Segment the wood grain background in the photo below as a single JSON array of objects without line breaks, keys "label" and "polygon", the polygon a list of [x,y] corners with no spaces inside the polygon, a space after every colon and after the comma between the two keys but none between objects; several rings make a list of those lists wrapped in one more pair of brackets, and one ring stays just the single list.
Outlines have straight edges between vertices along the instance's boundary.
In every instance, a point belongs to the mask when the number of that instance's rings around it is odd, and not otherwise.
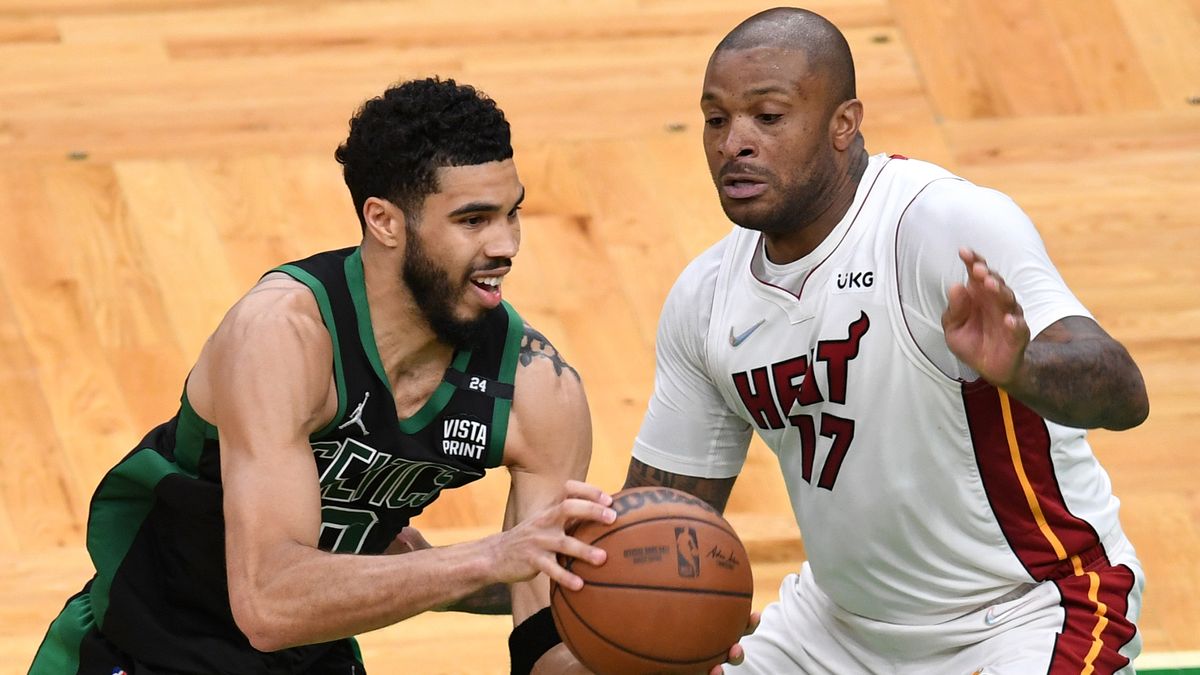
[{"label": "wood grain background", "polygon": [[[225,310],[268,267],[315,251],[357,243],[359,228],[332,154],[356,105],[398,80],[435,74],[472,83],[494,97],[512,120],[518,167],[529,194],[523,213],[524,244],[505,294],[579,369],[588,387],[597,434],[591,481],[617,490],[652,382],[654,329],[662,299],[684,264],[728,230],[703,164],[697,97],[711,47],[739,20],[772,3],[719,0],[537,0],[524,3],[354,0],[0,0],[0,464],[0,627],[0,672],[24,672],[49,620],[92,572],[82,546],[88,500],[99,477],[150,428],[173,414],[186,371]],[[856,57],[868,149],[927,159],[1013,196],[1033,218],[1068,283],[1108,330],[1127,345],[1146,375],[1152,403],[1151,419],[1137,430],[1091,436],[1123,502],[1122,518],[1150,576],[1141,628],[1148,652],[1200,650],[1200,517],[1197,395],[1200,391],[1200,268],[1193,261],[1200,233],[1200,0],[817,0],[809,4],[844,29]],[[428,614],[363,638],[371,672],[506,673],[507,619]],[[773,457],[757,445],[730,501],[730,517],[751,547],[761,608],[803,553]],[[499,528],[507,482],[502,475],[442,498],[418,524],[436,544],[457,541]]]}]

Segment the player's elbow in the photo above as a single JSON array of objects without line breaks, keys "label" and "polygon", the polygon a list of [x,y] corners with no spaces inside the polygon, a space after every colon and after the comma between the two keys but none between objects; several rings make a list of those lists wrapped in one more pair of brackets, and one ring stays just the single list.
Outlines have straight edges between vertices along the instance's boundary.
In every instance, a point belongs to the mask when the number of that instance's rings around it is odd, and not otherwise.
[{"label": "player's elbow", "polygon": [[236,590],[231,582],[230,589],[230,605],[235,623],[253,648],[261,652],[271,652],[294,646],[288,636],[288,627],[277,612],[270,612],[269,602],[257,594],[246,590]]},{"label": "player's elbow", "polygon": [[1080,380],[1089,385],[1092,393],[1090,406],[1097,418],[1087,427],[1092,428],[1100,427],[1116,431],[1130,429],[1143,423],[1149,415],[1149,402],[1144,378],[1138,366],[1124,346],[1109,338],[1099,342],[1104,348],[1092,362],[1092,368],[1081,376]]},{"label": "player's elbow", "polygon": [[1143,423],[1149,415],[1149,400],[1144,380],[1139,369],[1125,351],[1127,363],[1122,377],[1115,380],[1122,384],[1114,388],[1111,397],[1114,405],[1105,428],[1116,431],[1133,428]]},{"label": "player's elbow", "polygon": [[1146,420],[1149,414],[1149,401],[1144,386],[1143,385],[1128,393],[1118,414],[1112,415],[1104,427],[1114,431],[1126,430],[1140,425]]}]

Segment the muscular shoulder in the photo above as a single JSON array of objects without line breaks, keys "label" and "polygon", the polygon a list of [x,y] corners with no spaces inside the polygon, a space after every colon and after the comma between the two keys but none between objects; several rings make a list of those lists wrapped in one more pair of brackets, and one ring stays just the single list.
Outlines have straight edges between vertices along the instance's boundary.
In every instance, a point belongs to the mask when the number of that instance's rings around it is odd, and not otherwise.
[{"label": "muscular shoulder", "polygon": [[548,337],[526,321],[518,355],[518,365],[515,379],[514,412],[524,421],[539,419],[561,413],[573,414],[586,407],[581,376]]},{"label": "muscular shoulder", "polygon": [[570,365],[559,351],[541,331],[526,322],[523,326],[523,333],[518,355],[518,383],[523,379],[535,383],[560,384],[564,375],[569,375],[568,380],[580,381],[580,377],[575,368]]},{"label": "muscular shoulder", "polygon": [[519,352],[510,425],[505,446],[505,465],[528,466],[544,459],[550,444],[590,452],[590,415],[580,375],[548,337],[529,323],[525,323]]},{"label": "muscular shoulder", "polygon": [[188,381],[188,394],[198,414],[215,422],[216,404],[225,390],[244,380],[269,379],[282,396],[284,388],[300,393],[310,400],[300,404],[305,408],[311,407],[316,416],[323,407],[332,372],[332,342],[324,325],[315,299],[307,287],[283,274],[269,274],[257,284],[231,308],[205,345]]},{"label": "muscular shoulder", "polygon": [[210,340],[211,346],[226,351],[238,352],[258,348],[269,348],[277,341],[298,342],[306,351],[327,352],[331,355],[332,345],[315,299],[310,290],[299,282],[285,275],[276,273],[266,276],[233,306],[226,315]]}]

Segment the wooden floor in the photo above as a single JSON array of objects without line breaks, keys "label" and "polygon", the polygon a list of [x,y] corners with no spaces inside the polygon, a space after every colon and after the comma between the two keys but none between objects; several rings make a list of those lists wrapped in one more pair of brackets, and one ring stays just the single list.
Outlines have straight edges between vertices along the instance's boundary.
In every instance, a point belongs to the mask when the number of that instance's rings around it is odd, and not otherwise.
[{"label": "wooden floor", "polygon": [[[729,229],[710,186],[700,145],[699,87],[708,53],[729,27],[770,3],[717,0],[412,1],[256,0],[0,0],[0,430],[0,637],[0,673],[23,673],[49,619],[91,573],[82,545],[88,499],[98,478],[154,424],[172,415],[186,370],[225,309],[266,268],[317,250],[356,243],[358,226],[332,154],[356,105],[396,80],[439,73],[473,83],[497,99],[513,123],[519,171],[527,188],[523,247],[505,293],[553,341],[586,378],[597,433],[592,481],[617,490],[652,382],[654,329],[661,302],[681,267]],[[1129,347],[1145,373],[1153,407],[1149,421],[1137,430],[1091,436],[1123,502],[1122,518],[1150,576],[1141,628],[1148,652],[1200,650],[1200,264],[1200,0],[816,0],[810,5],[844,28],[856,57],[868,149],[928,159],[1013,196],[1035,220],[1065,278],[1106,328]],[[507,620],[431,614],[364,637],[364,651],[374,672],[505,673]],[[758,578],[758,608],[774,597],[780,576],[796,565],[801,551],[774,460],[757,446],[731,500],[731,518],[750,544]],[[442,499],[419,524],[439,544],[499,527],[507,482],[499,477]]]}]

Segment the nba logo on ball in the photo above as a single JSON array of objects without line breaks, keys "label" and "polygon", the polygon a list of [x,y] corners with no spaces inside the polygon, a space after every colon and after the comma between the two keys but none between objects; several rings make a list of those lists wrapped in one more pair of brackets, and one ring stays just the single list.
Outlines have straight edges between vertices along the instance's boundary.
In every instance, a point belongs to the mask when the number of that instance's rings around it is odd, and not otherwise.
[{"label": "nba logo on ball", "polygon": [[560,563],[585,581],[578,592],[551,583],[551,614],[562,640],[583,665],[597,675],[691,675],[708,672],[713,666],[725,661],[730,647],[742,636],[750,616],[754,582],[745,548],[728,522],[705,501],[673,488],[647,486],[625,489],[613,495],[613,508],[618,514],[614,523],[583,522],[570,531],[573,537],[607,551],[607,560],[599,566],[562,555]]},{"label": "nba logo on ball", "polygon": [[700,572],[700,557],[696,529],[689,527],[675,527],[675,535],[679,576],[689,578],[698,577]]}]

